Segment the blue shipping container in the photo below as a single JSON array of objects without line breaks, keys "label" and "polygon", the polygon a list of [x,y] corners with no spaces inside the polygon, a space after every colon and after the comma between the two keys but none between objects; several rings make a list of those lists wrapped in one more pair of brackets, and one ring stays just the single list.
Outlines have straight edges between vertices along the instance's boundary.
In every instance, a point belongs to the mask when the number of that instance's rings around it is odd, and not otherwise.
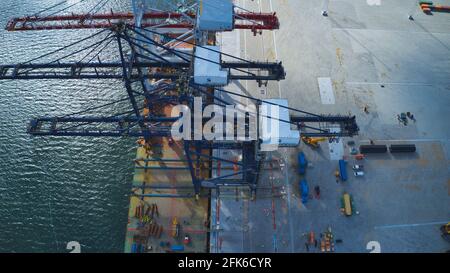
[{"label": "blue shipping container", "polygon": [[347,167],[347,162],[344,160],[339,160],[339,167],[340,177],[342,181],[346,181],[347,179],[347,170],[346,165]]},{"label": "blue shipping container", "polygon": [[299,174],[305,174],[306,169],[307,165],[307,161],[305,156],[303,152],[300,152],[298,155],[298,162],[299,166],[298,168]]},{"label": "blue shipping container", "polygon": [[299,188],[301,196],[302,202],[304,205],[307,202],[309,194],[309,188],[306,180],[304,179],[302,180],[301,180],[299,184]]},{"label": "blue shipping container", "polygon": [[184,246],[182,245],[173,245],[171,248],[172,251],[184,251]]}]

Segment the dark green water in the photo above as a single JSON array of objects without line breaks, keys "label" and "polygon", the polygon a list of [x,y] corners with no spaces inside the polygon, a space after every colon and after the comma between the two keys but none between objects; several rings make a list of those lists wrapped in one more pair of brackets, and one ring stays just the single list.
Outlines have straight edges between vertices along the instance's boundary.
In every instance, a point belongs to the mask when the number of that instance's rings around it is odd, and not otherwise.
[{"label": "dark green water", "polygon": [[[26,126],[31,117],[47,115],[59,115],[78,111],[113,100],[123,98],[126,94],[121,81],[48,81],[24,81],[0,82],[0,252],[67,252],[66,247],[68,241],[78,241],[81,245],[81,252],[122,252],[125,236],[130,188],[133,169],[132,159],[135,155],[135,139],[97,138],[52,138],[32,137],[26,134]],[[61,0],[1,0],[0,5],[0,63],[16,63],[27,60],[89,35],[92,31],[5,32],[3,28],[10,17],[34,13]],[[128,0],[110,1],[109,6],[117,10],[128,10],[130,5]],[[125,103],[108,108],[105,113],[114,113],[130,107]]]}]

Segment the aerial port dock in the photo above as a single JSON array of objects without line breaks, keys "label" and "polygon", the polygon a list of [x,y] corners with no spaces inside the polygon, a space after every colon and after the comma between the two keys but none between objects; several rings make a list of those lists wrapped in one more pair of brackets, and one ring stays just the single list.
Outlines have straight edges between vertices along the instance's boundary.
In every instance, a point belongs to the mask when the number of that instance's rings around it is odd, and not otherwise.
[{"label": "aerial port dock", "polygon": [[[0,64],[0,80],[80,80],[101,79],[122,80],[130,105],[127,113],[108,116],[39,117],[31,120],[27,131],[34,137],[130,137],[136,140],[136,156],[130,164],[134,165],[124,247],[125,253],[194,253],[411,252],[447,252],[450,245],[443,232],[450,219],[450,107],[450,1],[327,0],[321,1],[291,0],[214,0],[180,1],[164,11],[156,6],[156,1],[132,0],[130,12],[112,11],[108,13],[57,15],[49,17],[13,17],[5,27],[8,32],[93,29],[94,33],[88,40],[110,32],[105,40],[85,49],[95,53],[105,41],[116,50],[116,55],[71,61],[62,58],[44,62],[38,57],[31,62],[16,64]],[[239,120],[239,111],[245,109],[242,131],[220,118],[221,128],[214,126],[209,132],[221,136],[211,139],[195,130],[196,121],[201,124],[201,133],[205,133],[210,120],[194,112],[197,106],[203,111],[213,105],[222,111],[229,105],[238,109],[232,120]],[[186,115],[192,130],[188,138],[177,139],[172,128]],[[227,139],[230,130],[233,138]]]}]

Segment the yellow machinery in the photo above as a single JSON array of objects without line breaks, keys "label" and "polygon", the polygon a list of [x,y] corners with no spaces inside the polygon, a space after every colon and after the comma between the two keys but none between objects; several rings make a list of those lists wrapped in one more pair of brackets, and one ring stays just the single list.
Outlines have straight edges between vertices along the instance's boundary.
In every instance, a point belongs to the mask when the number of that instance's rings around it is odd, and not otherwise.
[{"label": "yellow machinery", "polygon": [[334,252],[335,248],[334,247],[334,237],[330,227],[328,227],[328,229],[324,232],[322,238],[321,236],[321,240],[320,247],[322,252]]},{"label": "yellow machinery", "polygon": [[325,138],[321,138],[305,137],[301,137],[302,141],[306,144],[314,148],[318,148],[320,145],[319,143],[324,141],[327,139]]},{"label": "yellow machinery", "polygon": [[344,193],[341,199],[341,210],[345,216],[351,216],[353,213],[353,200],[352,196],[348,193]]},{"label": "yellow machinery", "polygon": [[176,238],[179,236],[179,232],[180,224],[179,226],[178,221],[176,217],[173,217],[172,222],[172,237]]}]

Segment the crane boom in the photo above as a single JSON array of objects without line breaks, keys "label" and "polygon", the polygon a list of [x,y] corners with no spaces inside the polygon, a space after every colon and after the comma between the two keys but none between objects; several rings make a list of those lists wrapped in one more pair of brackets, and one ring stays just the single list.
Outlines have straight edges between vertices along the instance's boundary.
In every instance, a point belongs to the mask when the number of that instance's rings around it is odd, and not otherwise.
[{"label": "crane boom", "polygon": [[[135,16],[131,13],[115,13],[111,12],[106,14],[79,14],[46,16],[34,16],[16,17],[9,20],[5,28],[8,31],[27,31],[46,30],[69,29],[93,29],[112,28],[116,23],[122,22],[133,28],[135,20]],[[173,29],[193,29],[196,17],[195,13],[161,12],[152,11],[144,14],[142,18],[141,28],[151,27]],[[247,29],[255,31],[279,29],[279,21],[275,13],[234,12],[234,29]],[[192,20],[186,20],[186,16]]]}]

